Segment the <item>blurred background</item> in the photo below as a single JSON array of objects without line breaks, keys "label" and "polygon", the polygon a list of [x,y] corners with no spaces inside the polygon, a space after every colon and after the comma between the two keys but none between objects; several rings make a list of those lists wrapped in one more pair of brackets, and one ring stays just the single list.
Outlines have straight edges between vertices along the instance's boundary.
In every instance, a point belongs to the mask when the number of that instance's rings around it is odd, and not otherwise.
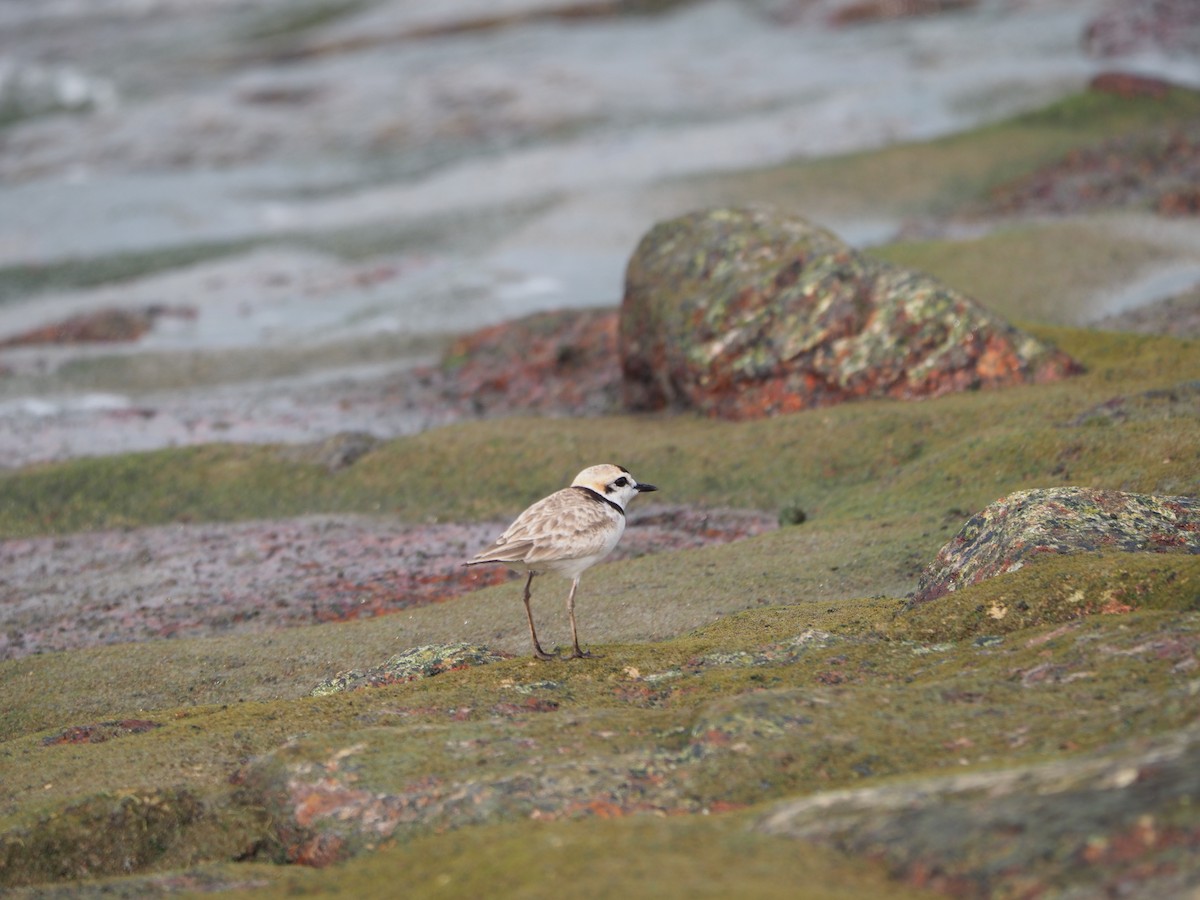
[{"label": "blurred background", "polygon": [[[355,427],[388,438],[437,423],[438,410],[405,401],[405,373],[436,358],[447,336],[538,310],[617,305],[625,263],[640,236],[656,221],[708,203],[794,201],[769,175],[792,163],[952,134],[1074,94],[1110,70],[1200,87],[1200,30],[1193,0],[443,0],[0,0],[0,434],[4,464],[211,440],[299,441]],[[911,221],[902,205],[809,177],[802,213],[862,248],[935,226]]]}]

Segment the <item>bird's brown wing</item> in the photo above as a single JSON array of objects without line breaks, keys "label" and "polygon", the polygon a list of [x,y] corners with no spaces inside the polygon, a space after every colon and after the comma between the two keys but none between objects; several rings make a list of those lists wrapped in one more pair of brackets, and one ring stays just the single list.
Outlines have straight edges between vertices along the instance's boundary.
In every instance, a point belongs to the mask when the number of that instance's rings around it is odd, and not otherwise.
[{"label": "bird's brown wing", "polygon": [[533,564],[562,559],[573,559],[595,555],[607,549],[614,523],[613,516],[603,502],[587,499],[577,491],[569,488],[552,494],[526,509],[493,544],[473,558],[469,563],[502,562]]},{"label": "bird's brown wing", "polygon": [[502,535],[490,546],[468,561],[466,565],[471,565],[488,562],[523,562],[526,556],[533,548],[533,543],[529,541],[521,541],[509,542]]}]

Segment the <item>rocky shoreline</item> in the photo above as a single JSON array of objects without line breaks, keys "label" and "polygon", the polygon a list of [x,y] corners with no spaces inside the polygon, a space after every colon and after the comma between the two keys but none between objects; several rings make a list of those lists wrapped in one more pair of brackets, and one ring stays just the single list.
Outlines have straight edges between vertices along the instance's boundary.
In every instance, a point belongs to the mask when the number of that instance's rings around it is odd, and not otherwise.
[{"label": "rocky shoreline", "polygon": [[[1196,121],[1200,111],[1193,3],[1090,0],[772,0],[743,4],[454,0],[433,10],[389,1],[0,4],[0,51],[79,89],[0,121],[0,302],[0,886],[17,897],[222,896],[560,896],[565,892],[680,898],[1191,897],[1200,883],[1195,693],[1200,662],[1200,329]],[[583,580],[577,614],[590,659],[530,659],[519,583],[503,570],[461,566],[524,506],[599,460],[622,463],[661,489],[632,508],[620,548]],[[562,582],[535,584],[539,636],[568,647]]]}]

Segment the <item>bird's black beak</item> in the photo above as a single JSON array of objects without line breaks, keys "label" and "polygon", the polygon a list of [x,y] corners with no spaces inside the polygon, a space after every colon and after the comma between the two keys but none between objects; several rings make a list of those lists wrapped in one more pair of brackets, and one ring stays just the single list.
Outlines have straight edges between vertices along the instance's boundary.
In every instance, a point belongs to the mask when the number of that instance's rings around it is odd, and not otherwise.
[{"label": "bird's black beak", "polygon": [[636,484],[636,490],[639,492],[651,492],[659,490],[656,486],[649,484],[641,483]]}]

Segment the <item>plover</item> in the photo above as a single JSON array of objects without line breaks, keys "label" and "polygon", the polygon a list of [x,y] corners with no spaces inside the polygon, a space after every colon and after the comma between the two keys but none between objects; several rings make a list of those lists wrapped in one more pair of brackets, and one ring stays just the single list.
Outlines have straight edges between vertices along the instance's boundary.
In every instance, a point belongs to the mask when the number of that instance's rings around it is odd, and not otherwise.
[{"label": "plover", "polygon": [[543,650],[539,644],[530,607],[531,585],[534,576],[550,570],[572,580],[566,603],[569,616],[573,643],[572,659],[589,656],[579,646],[574,608],[576,592],[582,573],[614,549],[625,529],[625,507],[638,493],[658,490],[654,485],[639,483],[625,468],[607,463],[584,468],[570,485],[527,507],[492,545],[465,564],[501,563],[514,570],[528,572],[523,597],[535,657],[542,660],[555,658]]}]

